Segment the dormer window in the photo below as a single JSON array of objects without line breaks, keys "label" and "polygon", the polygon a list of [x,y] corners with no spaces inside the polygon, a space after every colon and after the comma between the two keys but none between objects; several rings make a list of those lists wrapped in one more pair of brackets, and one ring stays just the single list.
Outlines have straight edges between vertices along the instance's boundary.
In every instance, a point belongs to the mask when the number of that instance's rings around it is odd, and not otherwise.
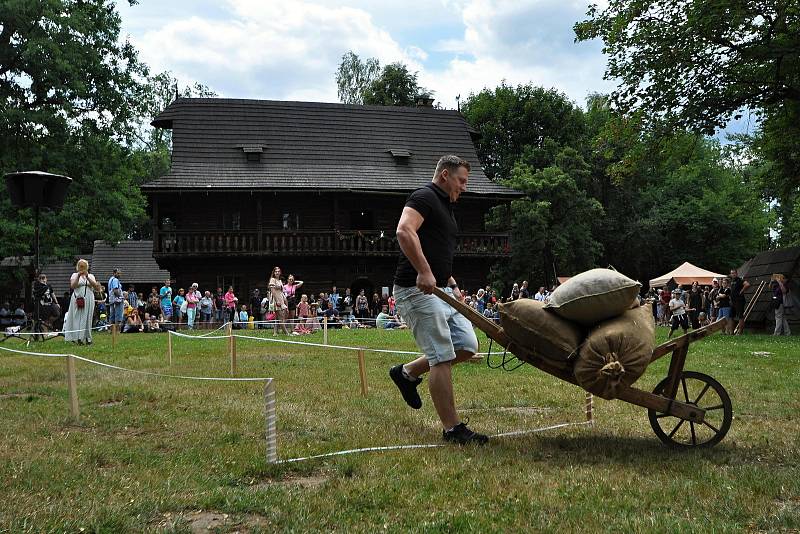
[{"label": "dormer window", "polygon": [[392,156],[397,164],[407,164],[412,154],[408,149],[398,148],[392,148],[387,150]]},{"label": "dormer window", "polygon": [[264,145],[239,145],[245,155],[247,161],[256,162],[260,161],[264,149]]}]

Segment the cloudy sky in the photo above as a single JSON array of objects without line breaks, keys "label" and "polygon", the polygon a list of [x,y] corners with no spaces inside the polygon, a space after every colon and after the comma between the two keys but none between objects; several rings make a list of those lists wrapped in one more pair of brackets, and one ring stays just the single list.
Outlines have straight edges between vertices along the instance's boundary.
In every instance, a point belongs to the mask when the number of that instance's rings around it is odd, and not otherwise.
[{"label": "cloudy sky", "polygon": [[420,84],[435,92],[434,97],[446,107],[455,108],[457,94],[463,98],[486,87],[493,88],[504,80],[511,84],[532,83],[558,89],[582,106],[588,93],[609,91],[614,85],[602,79],[606,63],[599,42],[575,43],[572,26],[584,17],[589,0],[431,0],[420,2],[341,0],[307,0],[287,1],[265,0],[144,0],[132,7],[122,0],[118,5],[123,21],[123,29],[140,52],[142,58],[156,72],[169,69],[183,84],[202,82],[224,97],[337,102],[335,72],[343,54],[351,50],[363,58],[376,57],[383,64],[400,60],[419,73]]}]

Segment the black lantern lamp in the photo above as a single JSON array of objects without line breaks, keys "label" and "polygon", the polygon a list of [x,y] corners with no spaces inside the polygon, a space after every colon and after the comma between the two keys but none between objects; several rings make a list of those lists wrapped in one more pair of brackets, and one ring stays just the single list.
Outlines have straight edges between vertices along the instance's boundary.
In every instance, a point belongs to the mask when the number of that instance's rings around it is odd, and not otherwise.
[{"label": "black lantern lamp", "polygon": [[[34,216],[35,233],[34,242],[34,281],[39,274],[40,266],[39,250],[40,246],[40,230],[39,215],[42,208],[54,210],[60,209],[63,205],[67,190],[72,181],[70,177],[39,171],[26,171],[6,174],[4,178],[12,205],[19,208],[34,208]],[[34,306],[35,315],[34,332],[41,332],[41,322],[39,316],[39,307],[37,302]]]}]

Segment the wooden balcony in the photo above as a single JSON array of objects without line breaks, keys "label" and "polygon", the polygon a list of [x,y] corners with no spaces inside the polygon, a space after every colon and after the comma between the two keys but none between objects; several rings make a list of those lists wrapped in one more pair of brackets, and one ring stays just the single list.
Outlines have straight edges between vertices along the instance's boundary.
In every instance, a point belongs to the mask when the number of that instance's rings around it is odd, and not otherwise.
[{"label": "wooden balcony", "polygon": [[[154,257],[175,256],[274,256],[313,255],[324,256],[396,256],[400,249],[395,236],[381,232],[344,230],[340,231],[291,230],[275,231],[224,230],[159,230],[154,236]],[[456,247],[456,256],[489,257],[500,257],[510,255],[509,239],[508,234],[492,233],[467,233],[459,235]]]}]

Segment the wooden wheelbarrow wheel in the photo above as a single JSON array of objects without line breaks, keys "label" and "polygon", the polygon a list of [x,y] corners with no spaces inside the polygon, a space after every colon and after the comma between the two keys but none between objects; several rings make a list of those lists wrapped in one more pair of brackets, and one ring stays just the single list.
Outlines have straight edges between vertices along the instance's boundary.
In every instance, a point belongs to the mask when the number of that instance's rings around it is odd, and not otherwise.
[{"label": "wooden wheelbarrow wheel", "polygon": [[[684,370],[680,375],[676,400],[702,408],[706,411],[703,423],[696,423],[652,410],[647,410],[650,424],[658,438],[667,445],[674,448],[708,448],[717,444],[725,437],[732,423],[733,413],[731,400],[722,385],[713,378],[702,373]],[[664,378],[652,392],[661,396],[670,378]]]}]

